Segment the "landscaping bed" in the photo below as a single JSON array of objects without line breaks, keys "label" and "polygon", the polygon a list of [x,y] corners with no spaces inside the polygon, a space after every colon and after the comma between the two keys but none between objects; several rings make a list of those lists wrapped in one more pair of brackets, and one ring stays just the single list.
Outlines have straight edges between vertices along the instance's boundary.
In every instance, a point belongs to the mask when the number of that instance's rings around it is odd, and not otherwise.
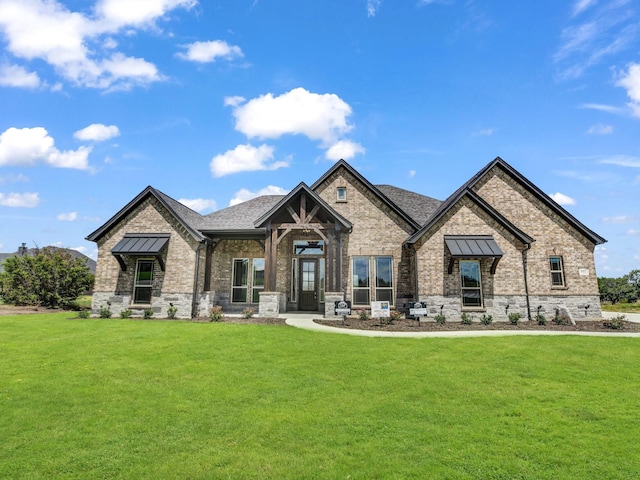
[{"label": "landscaping bed", "polygon": [[346,321],[321,319],[313,320],[318,324],[348,329],[409,332],[469,331],[502,330],[529,330],[552,331],[572,331],[615,332],[640,332],[640,324],[627,321],[623,321],[618,329],[614,329],[605,325],[608,320],[578,320],[574,324],[560,325],[550,321],[545,325],[539,325],[535,320],[529,321],[520,321],[516,324],[502,321],[495,321],[487,325],[477,322],[469,324],[464,324],[459,321],[447,321],[443,323],[437,323],[433,320],[423,321],[408,319],[395,320],[390,323],[381,322],[380,319],[370,319],[364,320],[354,317],[348,317]]}]

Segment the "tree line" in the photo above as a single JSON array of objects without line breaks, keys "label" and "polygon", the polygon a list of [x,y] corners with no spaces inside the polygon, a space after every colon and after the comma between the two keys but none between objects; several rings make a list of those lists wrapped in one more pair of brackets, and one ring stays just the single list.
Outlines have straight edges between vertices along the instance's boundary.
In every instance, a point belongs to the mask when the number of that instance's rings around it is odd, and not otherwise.
[{"label": "tree line", "polygon": [[621,277],[617,278],[599,277],[598,282],[600,297],[602,302],[608,302],[612,304],[619,303],[636,303],[640,298],[640,269],[636,269]]}]

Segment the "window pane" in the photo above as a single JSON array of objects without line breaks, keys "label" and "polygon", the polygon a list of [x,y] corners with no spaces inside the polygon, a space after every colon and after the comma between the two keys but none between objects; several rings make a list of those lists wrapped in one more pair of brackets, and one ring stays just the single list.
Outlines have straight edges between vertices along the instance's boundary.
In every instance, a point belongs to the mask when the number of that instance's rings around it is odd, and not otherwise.
[{"label": "window pane", "polygon": [[137,265],[136,284],[139,285],[152,285],[153,267],[153,261],[138,261]]},{"label": "window pane", "polygon": [[264,287],[265,269],[265,259],[253,259],[253,288],[259,287]]},{"label": "window pane", "polygon": [[233,288],[232,295],[232,302],[242,302],[240,303],[246,302],[247,298],[247,289],[245,288]]},{"label": "window pane", "polygon": [[291,294],[291,302],[296,302],[297,300],[297,275],[298,265],[297,260],[295,257],[292,261],[292,271]]},{"label": "window pane", "polygon": [[551,256],[549,258],[550,270],[551,272],[552,286],[564,286],[564,284],[562,258],[561,256]]},{"label": "window pane", "polygon": [[319,297],[319,301],[324,303],[325,299],[325,260],[326,259],[323,258],[319,259],[319,291],[320,289]]},{"label": "window pane", "polygon": [[152,288],[150,287],[136,287],[134,293],[134,303],[139,304],[151,304]]},{"label": "window pane", "polygon": [[555,286],[563,286],[563,282],[562,273],[558,272],[552,272],[552,285]]},{"label": "window pane", "polygon": [[322,240],[313,241],[299,240],[294,240],[294,255],[322,255],[324,251],[324,241]]},{"label": "window pane", "polygon": [[392,297],[392,289],[376,289],[376,300],[379,301],[386,301],[390,303],[391,304],[393,304]]},{"label": "window pane", "polygon": [[462,290],[462,298],[463,306],[468,307],[479,307],[482,305],[481,302],[480,290]]},{"label": "window pane", "polygon": [[234,259],[233,286],[247,286],[248,266],[248,259]]},{"label": "window pane", "polygon": [[392,287],[392,257],[376,257],[376,287]]},{"label": "window pane", "polygon": [[359,305],[368,305],[370,304],[369,297],[369,290],[367,289],[354,289],[353,295],[354,303],[354,304]]},{"label": "window pane", "polygon": [[353,257],[353,287],[369,287],[369,257]]},{"label": "window pane", "polygon": [[480,276],[479,263],[474,261],[475,262],[466,261],[462,262],[461,260],[460,264],[460,268],[462,280],[462,286],[470,288],[478,288],[480,285]]}]

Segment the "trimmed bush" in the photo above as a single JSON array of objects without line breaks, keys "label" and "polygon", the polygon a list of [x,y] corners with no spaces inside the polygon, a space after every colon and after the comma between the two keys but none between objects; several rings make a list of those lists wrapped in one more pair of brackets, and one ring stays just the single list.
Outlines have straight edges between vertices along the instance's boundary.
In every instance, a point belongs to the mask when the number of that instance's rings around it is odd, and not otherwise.
[{"label": "trimmed bush", "polygon": [[488,314],[483,314],[481,319],[481,323],[485,325],[488,325],[492,323],[493,319],[492,315]]},{"label": "trimmed bush", "polygon": [[536,320],[538,325],[547,325],[547,321],[546,317],[542,314],[538,313],[535,317]]},{"label": "trimmed bush", "polygon": [[446,322],[446,318],[445,315],[441,314],[439,314],[435,316],[435,319],[436,323],[440,324],[444,324]]},{"label": "trimmed bush", "polygon": [[516,325],[517,325],[522,317],[521,313],[517,312],[513,312],[509,314],[508,313],[508,318],[511,324]]},{"label": "trimmed bush", "polygon": [[130,318],[132,314],[132,313],[131,309],[125,309],[120,312],[120,318],[125,319]]},{"label": "trimmed bush", "polygon": [[78,311],[77,317],[82,319],[86,319],[90,318],[90,310],[83,309]]},{"label": "trimmed bush", "polygon": [[216,306],[212,306],[209,311],[209,317],[211,322],[217,322],[221,320],[223,316],[223,310],[221,306],[217,305]]},{"label": "trimmed bush", "polygon": [[471,325],[472,323],[472,318],[467,312],[461,314],[461,323],[465,325]]},{"label": "trimmed bush", "polygon": [[112,313],[109,307],[104,307],[104,306],[99,309],[99,317],[105,319],[111,318],[112,314]]},{"label": "trimmed bush", "polygon": [[606,319],[603,321],[603,325],[607,328],[617,330],[622,329],[624,326],[626,319],[625,315],[619,315],[617,316],[612,318]]},{"label": "trimmed bush", "polygon": [[167,310],[167,315],[169,319],[175,319],[178,308],[172,305],[169,306]]}]

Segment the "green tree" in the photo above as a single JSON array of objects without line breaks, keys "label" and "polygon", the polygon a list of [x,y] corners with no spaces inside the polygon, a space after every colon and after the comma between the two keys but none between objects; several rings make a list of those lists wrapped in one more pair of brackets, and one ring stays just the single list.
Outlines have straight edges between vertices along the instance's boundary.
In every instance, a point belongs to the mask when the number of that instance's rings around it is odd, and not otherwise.
[{"label": "green tree", "polygon": [[34,305],[52,308],[64,307],[70,307],[79,296],[91,288],[94,278],[89,268],[83,260],[75,257],[63,249],[52,247],[46,247],[42,249],[34,249],[33,254],[11,257],[4,262],[4,272],[0,273],[0,295],[5,303],[17,305]]},{"label": "green tree", "polygon": [[633,297],[634,289],[630,283],[626,274],[625,276],[618,278],[612,278],[602,277],[598,278],[598,284],[601,300],[605,302],[609,302],[613,304],[617,303],[623,300],[629,300],[630,297]]}]

